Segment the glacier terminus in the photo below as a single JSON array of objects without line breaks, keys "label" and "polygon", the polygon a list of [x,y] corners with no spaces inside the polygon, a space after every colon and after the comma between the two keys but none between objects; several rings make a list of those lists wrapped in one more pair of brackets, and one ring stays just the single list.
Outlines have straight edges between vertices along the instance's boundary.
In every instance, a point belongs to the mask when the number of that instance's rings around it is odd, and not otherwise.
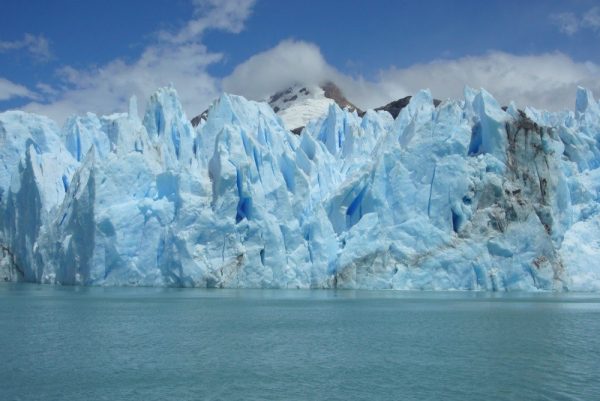
[{"label": "glacier terminus", "polygon": [[332,288],[457,290],[543,290],[600,291],[600,107],[589,90],[578,88],[574,111],[549,112],[528,108],[520,111],[513,103],[503,108],[487,91],[465,88],[463,100],[446,100],[437,105],[428,89],[415,94],[395,119],[386,111],[357,112],[320,99],[299,135],[292,133],[269,105],[225,93],[213,103],[205,117],[194,127],[184,112],[174,87],[160,88],[148,101],[143,116],[138,115],[136,99],[131,99],[129,112],[102,116],[91,114],[71,117],[62,128],[48,118],[16,110],[0,113],[0,276],[3,280],[86,285],[263,288]]}]

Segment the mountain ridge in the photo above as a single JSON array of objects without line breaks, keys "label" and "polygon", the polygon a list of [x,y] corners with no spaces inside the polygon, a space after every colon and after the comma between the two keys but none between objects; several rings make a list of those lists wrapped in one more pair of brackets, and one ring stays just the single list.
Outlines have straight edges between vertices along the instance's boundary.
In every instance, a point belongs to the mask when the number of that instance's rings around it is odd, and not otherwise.
[{"label": "mountain ridge", "polygon": [[[310,85],[295,84],[285,89],[279,91],[269,96],[265,100],[271,106],[276,114],[279,114],[295,103],[303,95],[309,95],[316,90],[321,90],[324,98],[330,99],[342,109],[347,109],[352,112],[356,112],[361,118],[366,113],[346,98],[342,90],[333,81],[327,81],[318,86]],[[373,109],[375,111],[386,111],[390,113],[394,119],[397,117],[402,109],[408,105],[412,96],[409,95]],[[300,123],[294,121],[291,127],[288,123],[286,126],[292,133],[299,135],[304,127],[311,119],[315,119],[321,117],[327,113],[326,107],[314,113],[309,113],[307,117],[300,120]],[[200,114],[191,119],[191,123],[195,127],[207,119],[209,108]],[[434,105],[438,107],[442,100],[434,99]],[[304,112],[300,106],[299,110],[295,110],[292,112],[300,113]]]}]

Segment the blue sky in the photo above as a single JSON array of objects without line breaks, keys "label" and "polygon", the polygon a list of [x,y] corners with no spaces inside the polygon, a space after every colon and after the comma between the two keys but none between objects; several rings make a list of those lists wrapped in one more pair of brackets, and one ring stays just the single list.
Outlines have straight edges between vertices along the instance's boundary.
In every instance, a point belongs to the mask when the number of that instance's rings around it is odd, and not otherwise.
[{"label": "blue sky", "polygon": [[104,113],[126,110],[127,99],[134,93],[142,103],[156,88],[173,82],[189,115],[201,112],[223,89],[257,99],[296,81],[311,83],[331,79],[340,85],[350,99],[364,107],[371,107],[428,87],[437,98],[460,97],[464,84],[489,89],[503,104],[513,99],[519,104],[553,109],[572,108],[576,86],[583,85],[600,93],[600,0],[544,1],[386,1],[328,1],[222,0],[120,1],[30,0],[26,2],[5,1],[0,19],[0,110],[19,108],[46,114],[62,122],[69,114],[90,111]]}]

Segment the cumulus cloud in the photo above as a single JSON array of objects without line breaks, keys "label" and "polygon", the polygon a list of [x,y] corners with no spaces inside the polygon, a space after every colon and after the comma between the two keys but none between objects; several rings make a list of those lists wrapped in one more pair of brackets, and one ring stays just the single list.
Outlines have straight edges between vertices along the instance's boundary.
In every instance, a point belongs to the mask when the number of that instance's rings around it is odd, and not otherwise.
[{"label": "cumulus cloud", "polygon": [[209,29],[218,29],[236,33],[243,29],[244,22],[251,12],[255,0],[193,0],[194,10],[193,18],[180,29],[173,32],[160,32],[157,36],[157,40],[147,46],[138,58],[130,62],[118,59],[97,67],[79,69],[68,66],[61,67],[58,71],[59,83],[53,86],[43,83],[37,89],[45,95],[44,101],[36,101],[23,106],[25,110],[50,116],[59,122],[63,122],[69,115],[92,111],[103,114],[127,110],[127,103],[130,96],[135,95],[142,101],[147,98],[159,87],[171,84],[177,89],[186,113],[191,117],[201,112],[219,93],[219,80],[207,72],[208,66],[222,59],[222,54],[209,51],[202,43],[202,34]]},{"label": "cumulus cloud", "polygon": [[550,20],[559,28],[560,32],[567,34],[567,35],[572,36],[582,30],[591,30],[596,32],[600,32],[600,7],[593,7],[581,15],[578,15],[572,12],[565,12],[551,15]]},{"label": "cumulus cloud", "polygon": [[0,41],[0,53],[5,53],[11,51],[24,50],[30,54],[35,60],[42,62],[50,60],[52,56],[50,51],[49,42],[43,35],[34,35],[27,32],[22,39],[13,41]]},{"label": "cumulus cloud", "polygon": [[413,94],[421,89],[429,88],[435,97],[442,99],[462,97],[464,86],[483,87],[495,95],[499,101],[506,104],[512,100],[523,106],[528,105],[551,110],[557,110],[573,107],[577,84],[585,86],[600,94],[600,67],[592,63],[579,63],[560,53],[525,56],[496,52],[450,60],[438,60],[423,64],[418,64],[403,68],[392,68],[381,71],[375,79],[345,75],[329,65],[316,45],[300,41],[287,40],[267,51],[257,54],[235,68],[232,74],[222,81],[225,90],[259,100],[294,83],[317,84],[330,80],[338,84],[349,99],[362,108],[376,107],[401,97]]},{"label": "cumulus cloud", "polygon": [[122,60],[115,60],[99,68],[84,70],[78,70],[71,67],[65,67],[60,70],[61,82],[68,89],[61,91],[45,85],[42,89],[54,99],[48,103],[34,102],[24,106],[26,110],[50,116],[61,123],[71,114],[92,111],[103,114],[126,110],[129,97],[135,95],[142,101],[148,98],[157,88],[173,84],[178,91],[182,104],[187,108],[186,112],[192,116],[202,110],[218,93],[218,81],[206,72],[207,66],[219,60],[222,56],[210,52],[201,44],[188,44],[171,48],[167,47],[148,47],[137,61],[129,64]]},{"label": "cumulus cloud", "polygon": [[326,62],[319,48],[314,44],[301,41],[285,40],[273,48],[255,55],[236,67],[230,76],[223,79],[223,87],[226,91],[240,94],[252,99],[261,99],[275,92],[295,83],[320,83],[326,80],[335,78],[340,74]]},{"label": "cumulus cloud", "polygon": [[4,101],[16,98],[24,98],[35,99],[39,96],[25,87],[21,85],[15,83],[3,78],[0,78],[0,101]]},{"label": "cumulus cloud", "polygon": [[519,56],[501,52],[491,52],[482,56],[465,57],[454,60],[440,60],[425,64],[420,64],[402,69],[392,69],[381,72],[378,83],[386,88],[387,93],[413,93],[421,88],[430,88],[435,96],[441,99],[460,97],[465,84],[476,88],[483,87],[489,91],[502,103],[506,104],[512,100],[522,106],[528,105],[551,110],[572,109],[574,104],[576,88],[580,84],[600,94],[600,66],[589,62],[580,63],[561,53]]},{"label": "cumulus cloud", "polygon": [[294,84],[319,85],[331,80],[341,87],[348,98],[355,101],[364,107],[375,107],[392,98],[391,94],[382,92],[376,83],[367,81],[361,77],[351,77],[340,72],[326,61],[317,45],[303,41],[293,40],[284,40],[272,49],[256,54],[236,67],[230,76],[223,78],[222,86],[225,91],[241,95],[254,100],[262,100],[276,92]]}]

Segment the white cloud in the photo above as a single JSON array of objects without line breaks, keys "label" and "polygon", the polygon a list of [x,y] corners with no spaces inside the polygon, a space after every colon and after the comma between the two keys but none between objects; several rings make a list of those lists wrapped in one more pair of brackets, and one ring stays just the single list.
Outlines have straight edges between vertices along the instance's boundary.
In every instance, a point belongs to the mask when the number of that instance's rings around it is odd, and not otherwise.
[{"label": "white cloud", "polygon": [[580,22],[578,17],[574,13],[570,12],[566,12],[562,13],[554,14],[550,16],[551,21],[558,27],[561,32],[566,34],[570,36],[574,35],[580,28]]},{"label": "white cloud", "polygon": [[0,78],[0,101],[4,101],[16,98],[22,98],[35,99],[39,96],[22,85],[20,85],[3,78]]},{"label": "white cloud", "polygon": [[582,22],[582,26],[589,28],[596,31],[600,30],[600,7],[594,7],[588,11],[583,15]]},{"label": "white cloud", "polygon": [[238,33],[242,31],[244,27],[245,20],[250,16],[255,0],[193,0],[194,10],[194,18],[187,23],[184,28],[175,33],[169,32],[161,32],[160,37],[166,41],[176,43],[184,43],[196,38],[208,29],[218,29],[234,33]]},{"label": "white cloud", "polygon": [[57,90],[50,85],[40,82],[36,84],[36,89],[41,93],[50,96],[54,96],[58,94],[58,90]]},{"label": "white cloud", "polygon": [[431,89],[434,96],[441,99],[461,97],[464,86],[468,85],[476,88],[483,87],[492,93],[501,103],[506,104],[512,100],[522,107],[528,105],[551,110],[572,109],[574,105],[576,88],[580,84],[600,94],[600,67],[592,63],[578,63],[562,53],[520,56],[501,52],[491,52],[482,56],[465,57],[454,60],[440,60],[425,64],[420,64],[402,69],[392,69],[382,72],[379,78],[379,84],[386,88],[388,93],[413,93],[421,88],[427,87]]},{"label": "white cloud", "polygon": [[413,94],[422,88],[429,88],[435,97],[442,99],[451,98],[462,98],[464,86],[483,87],[495,95],[500,102],[506,104],[512,99],[522,106],[528,105],[551,110],[572,109],[577,85],[585,86],[600,94],[600,67],[592,63],[578,63],[562,53],[521,56],[500,52],[492,52],[482,55],[449,60],[437,60],[429,63],[412,65],[406,68],[392,68],[381,71],[375,80],[368,80],[343,74],[327,63],[316,45],[300,41],[287,40],[267,51],[257,54],[235,68],[232,74],[223,80],[223,89],[255,99],[261,99],[293,83],[319,84],[329,79],[337,83],[351,101],[363,108],[376,107],[401,97]]},{"label": "white cloud", "polygon": [[0,41],[0,53],[3,53],[11,51],[24,50],[28,52],[35,60],[43,62],[48,60],[52,57],[49,46],[48,40],[42,35],[33,35],[27,32],[21,40],[9,41]]},{"label": "white cloud", "polygon": [[563,33],[572,36],[580,31],[588,29],[596,32],[600,31],[600,7],[593,7],[581,15],[581,17],[572,12],[565,12],[551,15],[550,19],[559,29]]},{"label": "white cloud", "polygon": [[257,100],[262,100],[275,92],[297,83],[302,84],[321,84],[327,81],[332,81],[342,88],[347,98],[362,107],[375,107],[383,104],[391,100],[393,95],[381,90],[381,86],[376,83],[367,81],[361,77],[353,77],[343,74],[327,63],[318,46],[308,42],[293,40],[284,40],[273,48],[255,55],[236,67],[230,76],[223,79],[222,84],[224,90],[233,93],[240,94],[250,99]]},{"label": "white cloud", "polygon": [[337,78],[340,74],[326,62],[319,49],[316,45],[301,41],[285,40],[273,48],[255,55],[236,67],[231,75],[223,79],[223,87],[226,91],[243,95],[251,99],[260,100],[273,93],[295,83],[320,83],[326,80]]},{"label": "white cloud", "polygon": [[39,101],[24,106],[26,110],[47,115],[61,123],[70,115],[92,111],[101,114],[127,110],[127,103],[130,95],[136,95],[141,102],[148,98],[157,88],[171,84],[177,89],[184,108],[190,118],[203,111],[219,93],[219,80],[207,72],[208,66],[222,59],[221,53],[210,52],[201,42],[202,34],[209,29],[218,29],[236,33],[243,29],[245,19],[250,15],[254,0],[194,0],[194,18],[176,32],[160,32],[157,41],[146,47],[139,58],[129,63],[119,58],[99,67],[80,69],[65,65],[57,72],[61,83],[52,87],[43,83],[37,88],[47,96],[45,102]]},{"label": "white cloud", "polygon": [[78,70],[65,66],[60,72],[64,84],[68,88],[55,97],[55,100],[47,104],[37,102],[31,103],[25,107],[26,110],[50,116],[58,121],[63,122],[70,114],[91,111],[102,114],[127,110],[128,98],[135,94],[141,102],[148,98],[157,88],[173,84],[178,91],[181,101],[190,117],[197,114],[218,94],[218,82],[206,72],[207,66],[219,60],[220,54],[209,53],[205,47],[199,44],[187,44],[173,47],[150,47],[145,50],[138,60],[132,63],[116,60],[99,68],[87,70]]}]

